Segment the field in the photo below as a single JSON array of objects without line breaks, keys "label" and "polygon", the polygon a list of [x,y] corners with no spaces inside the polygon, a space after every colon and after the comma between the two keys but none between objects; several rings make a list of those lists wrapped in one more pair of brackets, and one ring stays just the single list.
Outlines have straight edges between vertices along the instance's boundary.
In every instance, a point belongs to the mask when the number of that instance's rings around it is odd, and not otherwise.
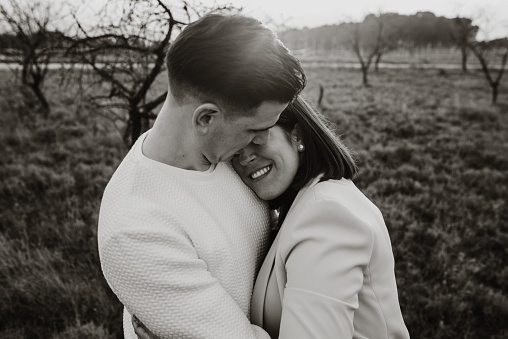
[{"label": "field", "polygon": [[[380,61],[381,67],[403,68],[404,66],[410,68],[423,68],[427,67],[432,68],[461,69],[461,50],[455,47],[421,47],[413,49],[406,49],[402,48],[384,53]],[[330,51],[310,48],[295,51],[301,61],[308,64],[340,64],[358,68],[360,67],[357,55],[349,48],[344,47],[339,49],[329,50]],[[485,53],[485,58],[490,67],[499,69],[501,62],[504,49],[501,48],[497,49],[492,49]],[[481,66],[478,60],[470,50],[467,54],[467,68],[479,70]],[[369,50],[364,50],[362,53],[363,60],[367,62]]]},{"label": "field", "polygon": [[[325,90],[321,109],[335,125],[336,130],[355,153],[360,169],[356,184],[382,211],[389,229],[396,262],[396,273],[402,311],[412,338],[508,338],[508,150],[508,76],[503,79],[497,106],[490,105],[490,90],[482,73],[475,70],[463,75],[459,70],[383,69],[369,76],[372,87],[361,87],[361,74],[357,69],[308,68],[309,83],[305,96],[316,102],[321,84]],[[47,88],[53,110],[47,121],[38,116],[36,104],[26,91],[21,90],[9,72],[2,70],[0,86],[0,259],[0,338],[121,338],[121,305],[109,289],[101,274],[96,242],[97,215],[103,189],[127,150],[115,125],[91,110],[73,85],[60,86],[57,73],[51,76]],[[165,89],[162,76],[155,91]]]}]

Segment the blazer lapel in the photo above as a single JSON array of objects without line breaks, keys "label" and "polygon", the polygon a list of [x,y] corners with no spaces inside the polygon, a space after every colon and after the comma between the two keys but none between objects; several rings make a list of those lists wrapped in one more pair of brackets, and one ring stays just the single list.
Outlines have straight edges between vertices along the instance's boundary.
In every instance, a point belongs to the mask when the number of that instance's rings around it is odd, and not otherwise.
[{"label": "blazer lapel", "polygon": [[[280,229],[268,252],[258,274],[254,288],[251,301],[251,323],[261,327],[263,327],[263,317],[266,293],[266,290],[268,285],[268,281],[273,270],[279,239],[279,235],[282,233]],[[299,191],[288,213],[288,215],[304,193],[310,188],[319,182],[320,177],[316,178]],[[282,230],[283,225],[281,227]]]},{"label": "blazer lapel", "polygon": [[261,327],[263,326],[263,312],[264,308],[267,284],[273,268],[278,241],[280,232],[279,231],[269,250],[266,256],[258,274],[254,288],[252,296],[251,305],[251,323]]}]

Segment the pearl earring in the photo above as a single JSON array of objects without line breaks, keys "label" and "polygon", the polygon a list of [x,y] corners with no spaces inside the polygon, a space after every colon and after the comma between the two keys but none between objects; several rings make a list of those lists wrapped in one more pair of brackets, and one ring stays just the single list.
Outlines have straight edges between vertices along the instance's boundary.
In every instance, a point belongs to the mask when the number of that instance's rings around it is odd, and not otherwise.
[{"label": "pearl earring", "polygon": [[303,152],[305,149],[304,145],[302,144],[298,144],[297,149],[299,152]]}]

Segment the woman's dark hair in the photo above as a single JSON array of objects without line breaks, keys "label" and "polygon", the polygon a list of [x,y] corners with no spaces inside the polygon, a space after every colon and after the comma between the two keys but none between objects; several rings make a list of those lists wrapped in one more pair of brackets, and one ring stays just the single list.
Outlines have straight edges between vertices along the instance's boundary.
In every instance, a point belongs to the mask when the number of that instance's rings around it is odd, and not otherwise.
[{"label": "woman's dark hair", "polygon": [[299,96],[282,112],[277,124],[289,135],[297,125],[300,137],[305,149],[300,155],[300,165],[293,181],[289,188],[279,197],[269,202],[271,209],[279,209],[279,215],[278,228],[281,225],[298,192],[312,180],[321,175],[320,181],[345,178],[352,179],[358,171],[357,166],[350,152],[347,148],[329,127],[329,122],[309,103]]},{"label": "woman's dark hair", "polygon": [[249,115],[265,101],[281,103],[289,103],[305,88],[306,77],[298,59],[291,55],[289,51],[277,37],[275,33],[256,19],[239,15],[225,15],[216,13],[206,15],[186,27],[170,46],[165,60],[170,84],[170,90],[178,103],[182,103],[189,95],[224,106],[229,111],[234,115]]}]

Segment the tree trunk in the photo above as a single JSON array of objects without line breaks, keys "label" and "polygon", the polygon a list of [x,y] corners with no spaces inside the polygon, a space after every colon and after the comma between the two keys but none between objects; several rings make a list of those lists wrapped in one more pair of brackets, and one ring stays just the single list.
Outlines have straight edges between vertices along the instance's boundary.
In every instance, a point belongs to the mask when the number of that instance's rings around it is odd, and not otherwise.
[{"label": "tree trunk", "polygon": [[498,95],[498,89],[499,83],[493,83],[495,84],[491,84],[492,92],[492,104],[496,104]]},{"label": "tree trunk", "polygon": [[44,119],[47,119],[48,115],[49,115],[50,111],[49,103],[48,102],[40,88],[40,83],[35,83],[35,82],[30,84],[30,87],[36,96],[38,100],[42,107],[42,111]]},{"label": "tree trunk", "polygon": [[369,86],[368,81],[368,68],[364,67],[360,68],[362,69],[362,73],[363,77],[362,78],[362,82],[365,87],[367,87]]},{"label": "tree trunk", "polygon": [[131,123],[130,122],[131,127],[131,132],[129,144],[132,147],[141,134],[142,128],[142,118],[138,111],[133,113],[132,112],[130,117]]},{"label": "tree trunk", "polygon": [[378,72],[379,70],[379,64],[382,57],[382,53],[378,53],[376,54],[375,65],[375,69],[374,67],[375,72]]},{"label": "tree trunk", "polygon": [[148,130],[150,126],[150,118],[148,115],[140,113],[137,107],[132,109],[129,115],[129,120],[124,135],[124,140],[126,145],[132,147],[141,134]]},{"label": "tree trunk", "polygon": [[45,120],[49,116],[50,110],[50,106],[42,90],[43,85],[45,76],[45,72],[41,71],[37,60],[31,54],[23,59],[22,67],[21,80],[22,84],[32,90],[40,104],[42,109],[42,114]]},{"label": "tree trunk", "polygon": [[319,95],[317,103],[318,107],[322,108],[322,101],[324,93],[324,89],[322,85],[320,83],[319,88]]},{"label": "tree trunk", "polygon": [[467,46],[463,46],[461,49],[462,59],[462,69],[463,73],[466,73],[468,71],[467,68]]}]

